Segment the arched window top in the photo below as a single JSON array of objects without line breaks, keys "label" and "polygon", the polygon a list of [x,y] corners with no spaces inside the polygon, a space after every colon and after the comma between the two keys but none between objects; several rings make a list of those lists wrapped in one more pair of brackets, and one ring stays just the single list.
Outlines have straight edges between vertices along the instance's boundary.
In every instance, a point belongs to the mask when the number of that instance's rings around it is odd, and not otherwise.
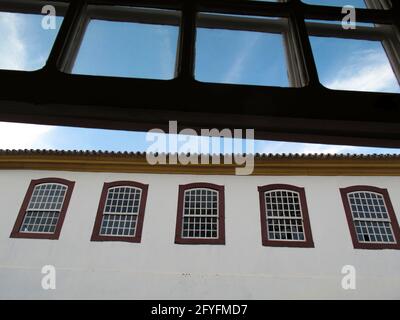
[{"label": "arched window top", "polygon": [[205,191],[209,193],[217,194],[219,192],[216,190],[211,188],[207,188],[201,187],[199,188],[189,188],[185,190],[185,193],[190,193],[198,191]]},{"label": "arched window top", "polygon": [[347,195],[352,210],[351,210],[353,218],[360,218],[383,219],[389,219],[388,212],[384,197],[381,193],[370,191],[355,191],[353,192],[349,192]]},{"label": "arched window top", "polygon": [[289,189],[272,189],[274,190],[265,191],[266,194],[277,194],[282,193],[290,195],[297,195],[298,197],[299,193],[298,191],[293,191]]},{"label": "arched window top", "polygon": [[27,210],[56,210],[60,211],[62,207],[68,187],[67,185],[58,183],[42,183],[35,185],[28,206]]},{"label": "arched window top", "polygon": [[297,187],[292,185],[282,184],[273,184],[259,187],[260,205],[260,212],[262,232],[262,237],[263,245],[268,246],[314,247],[313,242],[304,188]]},{"label": "arched window top", "polygon": [[29,187],[12,232],[10,237],[27,238],[58,239],[74,185],[74,182],[68,180],[57,178],[46,178],[44,179],[32,180]]},{"label": "arched window top", "polygon": [[304,191],[304,188],[288,184],[268,184],[270,185],[266,185],[258,187],[258,189],[260,192],[264,192],[283,191],[288,191],[298,193]]},{"label": "arched window top", "polygon": [[198,182],[200,183],[191,183],[183,185],[180,185],[180,189],[186,191],[186,190],[197,189],[206,189],[218,191],[222,191],[224,190],[224,186],[219,185],[210,183]]},{"label": "arched window top", "polygon": [[126,185],[119,185],[121,186],[109,187],[108,191],[111,192],[109,191],[119,192],[124,189],[131,190],[140,190],[142,189],[137,187]]},{"label": "arched window top", "polygon": [[341,188],[341,193],[347,219],[354,246],[356,248],[372,249],[399,248],[400,232],[396,217],[387,190],[371,186],[354,186],[346,188]]},{"label": "arched window top", "polygon": [[110,187],[107,192],[105,207],[103,213],[104,214],[138,214],[142,191],[144,189],[132,186],[121,185],[121,186]]},{"label": "arched window top", "polygon": [[140,242],[144,217],[145,206],[147,195],[148,185],[143,184],[131,181],[118,181],[104,184],[93,231],[91,241],[117,241]]},{"label": "arched window top", "polygon": [[188,200],[196,201],[194,200],[202,201],[206,201],[206,200],[210,201],[212,200],[216,201],[219,199],[217,199],[219,191],[214,189],[201,187],[203,188],[192,188],[184,190],[185,196],[185,201],[190,201]]},{"label": "arched window top", "polygon": [[218,185],[206,183],[190,183],[192,184],[181,185],[179,188],[178,211],[175,242],[182,244],[225,244],[224,217],[224,187]]}]

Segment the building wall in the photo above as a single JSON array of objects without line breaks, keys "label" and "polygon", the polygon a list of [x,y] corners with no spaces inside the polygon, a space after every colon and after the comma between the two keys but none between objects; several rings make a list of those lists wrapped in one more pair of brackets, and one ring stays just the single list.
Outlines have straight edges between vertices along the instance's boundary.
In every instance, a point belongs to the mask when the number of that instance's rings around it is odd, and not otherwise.
[{"label": "building wall", "polygon": [[[61,172],[45,171],[1,170],[0,178],[0,298],[45,299],[255,299],[391,299],[400,299],[400,250],[357,250],[353,247],[340,195],[339,188],[362,184],[375,186],[388,189],[397,217],[400,222],[400,179],[396,177],[335,177],[215,176]],[[305,187],[315,248],[290,248],[262,247],[261,240],[259,202],[257,186],[274,183],[285,183]],[[178,185],[192,182],[207,182],[225,185],[225,211],[226,245],[174,245],[178,192]],[[91,242],[90,239],[103,183],[118,180],[131,180],[149,184],[149,189],[141,243],[107,242]],[[57,177],[72,180],[76,182],[59,240],[13,239],[9,236],[31,179]],[[44,290],[41,286],[42,275],[41,268],[45,265],[55,265],[56,272],[56,290]],[[341,270],[344,265],[353,265],[356,269],[356,290],[343,290],[341,284],[343,276]]]}]

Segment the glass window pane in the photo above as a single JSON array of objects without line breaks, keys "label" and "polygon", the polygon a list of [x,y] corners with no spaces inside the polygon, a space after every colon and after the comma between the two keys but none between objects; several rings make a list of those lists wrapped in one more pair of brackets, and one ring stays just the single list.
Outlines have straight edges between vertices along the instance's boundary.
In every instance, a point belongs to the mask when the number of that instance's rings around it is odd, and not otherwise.
[{"label": "glass window pane", "polygon": [[[41,69],[45,64],[49,55],[54,42],[64,17],[56,16],[54,25],[48,24],[44,24],[47,28],[43,28],[42,21],[46,16],[41,14],[41,10],[38,10],[38,14],[31,14],[8,12],[0,12],[0,69],[12,70],[31,71]],[[57,15],[61,11],[55,6]]]},{"label": "glass window pane", "polygon": [[375,41],[310,36],[310,40],[321,83],[326,87],[332,89],[377,92],[390,92],[399,93],[400,89],[399,84],[381,42]]},{"label": "glass window pane", "polygon": [[[302,2],[313,5],[337,6],[342,7],[348,5],[353,6],[356,8],[367,8],[366,2],[363,0],[302,0]],[[372,2],[373,7],[369,4],[369,8],[372,8],[376,9],[380,8],[383,9],[387,9],[391,7],[391,5],[390,1],[385,1],[385,5],[389,5],[386,7],[380,5],[380,1],[370,1],[371,4]]]},{"label": "glass window pane", "polygon": [[[282,33],[277,31],[277,25],[283,28],[287,22],[286,19],[268,19],[255,17],[256,25],[263,22],[262,31],[258,32],[260,26],[252,27],[247,24],[248,28],[253,28],[253,30],[241,30],[242,24],[235,25],[235,16],[219,15],[223,19],[229,18],[218,25],[226,27],[214,27],[209,23],[210,27],[203,27],[204,21],[197,29],[195,72],[195,78],[200,81],[218,83],[262,85],[288,87],[289,83],[286,64],[286,57]],[[271,24],[271,32],[263,31],[269,29],[269,21]],[[228,19],[230,26],[225,26]],[[203,17],[207,18],[207,14],[201,14]],[[239,18],[249,18],[241,15]]]},{"label": "glass window pane", "polygon": [[340,7],[344,6],[349,5],[353,6],[357,8],[366,8],[366,4],[365,4],[364,0],[303,0],[301,1],[308,4],[317,5],[336,6],[340,6]]},{"label": "glass window pane", "polygon": [[[174,25],[151,23],[143,23],[92,19],[89,24],[86,31],[72,71],[72,73],[79,74],[107,76],[161,79],[174,79],[179,31],[179,21]],[[165,10],[159,10],[161,16]]]}]

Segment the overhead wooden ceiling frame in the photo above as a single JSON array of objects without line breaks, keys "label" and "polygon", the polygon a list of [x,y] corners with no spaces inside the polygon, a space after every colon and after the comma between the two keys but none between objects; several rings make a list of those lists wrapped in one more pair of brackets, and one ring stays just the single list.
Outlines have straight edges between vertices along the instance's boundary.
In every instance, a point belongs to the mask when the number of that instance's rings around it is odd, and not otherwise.
[{"label": "overhead wooden ceiling frame", "polygon": [[[51,1],[29,0],[0,0],[0,10],[18,12],[39,13],[44,3],[64,3],[69,4],[61,27],[45,67],[33,72],[0,70],[0,75],[3,84],[0,93],[0,120],[35,123],[132,130],[167,129],[169,120],[177,120],[180,128],[232,128],[255,129],[256,138],[264,139],[389,147],[400,147],[400,94],[331,90],[323,87],[320,83],[308,36],[313,35],[382,41],[394,71],[399,80],[399,56],[400,4],[395,0],[391,10],[380,10],[388,1],[368,1],[369,9],[357,9],[357,22],[373,22],[376,27],[360,26],[355,30],[345,31],[332,24],[304,21],[319,20],[341,21],[343,15],[340,7],[313,6],[294,0],[287,2],[269,2],[236,0],[89,0]],[[179,22],[181,27],[175,80],[162,80],[91,76],[70,74],[87,23],[91,18],[175,25]],[[220,84],[199,82],[194,79],[195,47],[196,27],[216,28],[283,33],[286,45],[289,80],[293,87],[287,88],[263,86]],[[286,19],[260,19],[259,17],[280,17]],[[65,14],[61,6],[57,14]],[[118,6],[132,6],[137,8],[122,8]]]}]

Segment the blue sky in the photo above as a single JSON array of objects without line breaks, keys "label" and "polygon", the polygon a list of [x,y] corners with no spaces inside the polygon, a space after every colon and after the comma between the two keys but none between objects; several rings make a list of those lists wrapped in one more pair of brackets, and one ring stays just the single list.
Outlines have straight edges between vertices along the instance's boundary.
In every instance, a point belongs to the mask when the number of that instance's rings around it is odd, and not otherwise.
[{"label": "blue sky", "polygon": [[365,2],[362,0],[304,0],[302,1],[308,4],[320,5],[324,5],[339,6],[351,5],[357,8],[366,8]]},{"label": "blue sky", "polygon": [[[178,31],[177,27],[122,23],[115,23],[95,20],[90,23],[73,69],[73,73],[146,78],[169,79],[173,78],[177,47]],[[280,35],[252,32],[221,30],[199,29],[197,34],[195,75],[198,80],[208,82],[282,86],[288,87],[283,43]],[[380,43],[369,41],[311,37],[311,42],[321,82],[329,88],[350,89],[366,91],[400,92],[399,87]],[[135,132],[8,123],[0,122],[0,148],[88,149],[93,150],[126,151],[145,151],[151,143],[146,141],[144,132]],[[42,16],[0,13],[0,69],[33,70],[43,67],[58,30],[42,30],[41,25]],[[400,153],[400,149],[385,149],[267,141],[256,141],[255,151],[269,153]],[[315,1],[309,0],[308,3],[319,3],[337,5],[350,4],[362,8],[363,1],[340,0],[324,1]],[[58,19],[58,28],[62,19]]]}]

